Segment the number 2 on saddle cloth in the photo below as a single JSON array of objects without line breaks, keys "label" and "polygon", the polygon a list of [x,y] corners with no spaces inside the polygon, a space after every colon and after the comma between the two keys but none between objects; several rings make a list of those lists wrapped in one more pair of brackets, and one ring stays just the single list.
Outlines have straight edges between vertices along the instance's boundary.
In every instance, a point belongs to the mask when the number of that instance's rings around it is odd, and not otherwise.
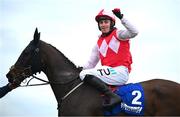
[{"label": "number 2 on saddle cloth", "polygon": [[[122,101],[119,105],[116,105],[116,106],[111,109],[113,110],[104,110],[104,115],[107,116],[113,115],[114,116],[118,115],[120,113],[127,113],[129,115],[140,115],[140,116],[144,115],[144,91],[140,83],[134,83],[136,84],[131,83],[130,84],[122,85],[124,86],[120,86],[113,92],[115,93],[121,97]],[[111,89],[114,90],[114,88]],[[107,99],[103,100],[106,101],[106,100]],[[105,101],[104,103],[106,103]]]}]

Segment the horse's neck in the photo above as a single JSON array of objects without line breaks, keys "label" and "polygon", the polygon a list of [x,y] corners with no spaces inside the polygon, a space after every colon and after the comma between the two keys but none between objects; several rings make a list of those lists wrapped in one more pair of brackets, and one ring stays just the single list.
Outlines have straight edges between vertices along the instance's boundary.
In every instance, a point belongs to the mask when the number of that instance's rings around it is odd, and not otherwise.
[{"label": "horse's neck", "polygon": [[[46,75],[47,76],[49,81],[58,83],[60,84],[51,84],[51,86],[55,95],[57,99],[57,100],[63,96],[69,91],[69,88],[73,87],[74,84],[77,84],[77,82],[75,83],[67,83],[78,77],[79,75],[78,69],[75,66],[75,65],[68,60],[67,59],[63,54],[56,49],[50,45],[45,43],[46,42],[41,42],[41,52],[42,61],[45,63],[43,71]],[[68,86],[64,85],[59,85],[62,84],[68,84]]]},{"label": "horse's neck", "polygon": [[[60,81],[60,84],[51,84],[51,86],[55,95],[56,99],[58,103],[61,102],[61,99],[72,90],[72,89],[78,85],[81,81],[82,80],[76,78],[79,77],[79,72],[80,70],[75,67],[63,54],[58,51],[53,47],[45,43],[42,43],[41,46],[42,46],[40,51],[42,51],[42,53],[41,55],[43,60],[45,64],[45,68],[44,72],[47,76],[49,80],[49,81],[59,83]],[[84,84],[79,87],[74,91],[68,95],[68,97],[64,99],[61,106],[63,107],[61,113],[63,115],[70,115],[74,113],[82,113],[82,115],[87,115],[87,109],[89,111],[97,112],[98,109],[101,108],[101,98],[97,90],[96,90],[92,87],[84,83]],[[84,107],[81,105],[88,105],[88,108],[90,109],[85,108],[81,108],[81,106]],[[76,109],[71,110],[71,112],[69,112],[71,107],[77,107]],[[100,114],[95,113],[94,115],[98,115]],[[78,108],[79,104],[81,104],[80,108],[79,106]],[[61,84],[63,83],[64,85]],[[81,110],[84,109],[83,111]]]},{"label": "horse's neck", "polygon": [[56,77],[63,77],[63,76],[67,77],[67,79],[71,76],[77,76],[78,72],[78,71],[75,65],[70,61],[59,51],[52,46],[44,42],[41,44],[42,52],[42,57],[45,64],[45,70],[42,72],[46,72],[44,73],[49,77],[53,77],[54,80],[57,80],[60,79]]}]

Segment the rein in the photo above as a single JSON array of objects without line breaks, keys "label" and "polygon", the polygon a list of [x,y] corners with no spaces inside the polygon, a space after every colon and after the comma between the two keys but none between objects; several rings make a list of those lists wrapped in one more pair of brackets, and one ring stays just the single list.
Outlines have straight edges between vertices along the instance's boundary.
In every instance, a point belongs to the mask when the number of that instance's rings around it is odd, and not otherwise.
[{"label": "rein", "polygon": [[[58,84],[63,85],[68,84],[72,82],[73,82],[73,81],[78,79],[78,77],[66,83],[54,82],[50,82],[37,77],[33,75],[32,74],[32,78],[28,81],[26,85],[21,85],[20,87],[36,86],[38,86],[50,84]],[[58,106],[57,108],[60,112],[61,108],[60,110],[62,102],[71,94],[83,84],[85,82],[81,82],[73,88],[63,96],[60,100],[60,102],[58,102]],[[33,84],[29,85],[30,81],[32,81],[32,79],[36,79],[41,81],[44,82],[46,83],[37,84]]]},{"label": "rein", "polygon": [[[32,74],[32,78],[25,84],[27,85],[20,85],[20,87],[24,87],[33,86],[37,86],[46,85],[50,84],[50,82],[37,77],[33,75]],[[36,79],[45,83],[35,84],[29,84],[31,80],[32,81],[34,79]]]},{"label": "rein", "polygon": [[[17,77],[24,78],[22,79],[29,77],[29,76],[33,77],[31,78],[27,81],[26,85],[21,85],[18,87],[22,87],[35,86],[39,86],[43,85],[54,84],[59,85],[57,84],[61,85],[65,85],[70,83],[78,79],[80,77],[76,77],[76,78],[64,83],[60,82],[55,82],[43,80],[43,79],[38,77],[34,75],[33,76],[32,70],[32,66],[29,66],[25,68],[23,67],[17,67],[20,68],[22,70],[21,73],[20,72],[17,76],[16,74],[16,79]],[[64,99],[65,99],[73,92],[83,84],[83,82],[81,82],[73,88],[64,96],[60,99],[60,102],[58,102],[58,110],[60,106],[59,106]],[[28,84],[34,79],[36,79],[43,82],[45,83],[35,84]],[[15,69],[15,65],[14,65],[9,69],[11,70]],[[26,73],[30,73],[32,75],[26,75]]]},{"label": "rein", "polygon": [[[65,83],[59,82],[54,82],[43,80],[43,79],[36,76],[32,75],[32,79],[31,77],[27,82],[26,85],[22,85],[19,87],[23,87],[34,86],[39,86],[43,85],[54,84],[65,85],[70,83],[76,80],[77,78],[78,80],[78,77],[74,79],[73,79],[70,81]],[[28,84],[34,79],[36,79],[43,82],[45,83],[35,84]]]}]

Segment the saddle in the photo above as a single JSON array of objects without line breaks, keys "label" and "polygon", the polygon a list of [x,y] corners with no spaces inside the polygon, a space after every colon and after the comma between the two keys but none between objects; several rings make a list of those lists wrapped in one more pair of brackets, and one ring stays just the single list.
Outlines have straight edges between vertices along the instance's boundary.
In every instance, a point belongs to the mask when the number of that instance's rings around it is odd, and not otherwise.
[{"label": "saddle", "polygon": [[[113,92],[115,93],[121,97],[122,101],[120,104],[116,105],[110,109],[104,109],[104,115],[107,116],[116,116],[121,113],[125,113],[129,115],[134,115],[143,116],[144,114],[144,92],[143,88],[140,83],[134,83],[136,84],[131,83],[129,84],[123,85],[116,88],[114,89],[117,89]],[[106,102],[107,98],[104,98],[105,104]]]}]

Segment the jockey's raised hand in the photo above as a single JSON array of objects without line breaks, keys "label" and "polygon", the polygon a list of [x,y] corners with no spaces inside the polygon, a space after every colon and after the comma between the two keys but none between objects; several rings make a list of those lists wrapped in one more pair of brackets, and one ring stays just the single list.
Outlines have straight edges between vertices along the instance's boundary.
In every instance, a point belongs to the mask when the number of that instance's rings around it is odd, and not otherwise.
[{"label": "jockey's raised hand", "polygon": [[112,11],[116,17],[119,17],[117,18],[122,19],[123,18],[123,14],[121,12],[119,8],[114,8]]}]

